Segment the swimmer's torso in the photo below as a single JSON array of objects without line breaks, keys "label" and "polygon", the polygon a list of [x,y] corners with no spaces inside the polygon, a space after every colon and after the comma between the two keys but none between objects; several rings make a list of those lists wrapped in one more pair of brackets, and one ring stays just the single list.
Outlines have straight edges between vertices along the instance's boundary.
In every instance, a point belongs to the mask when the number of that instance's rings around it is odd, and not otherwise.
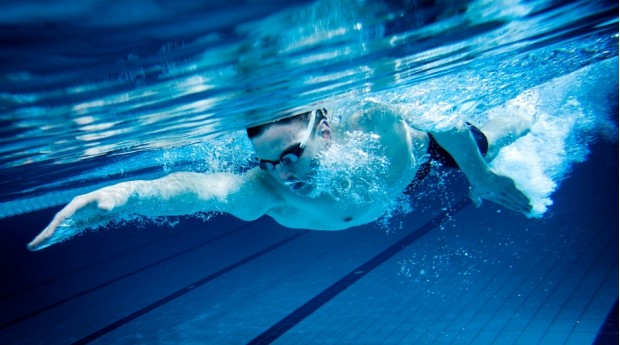
[{"label": "swimmer's torso", "polygon": [[[398,120],[388,126],[377,127],[370,123],[363,124],[364,119],[353,118],[354,126],[347,126],[346,130],[364,131],[370,135],[379,136],[381,151],[388,163],[388,168],[380,173],[380,179],[367,186],[363,185],[367,179],[363,176],[353,176],[348,182],[362,184],[355,192],[334,197],[326,193],[310,197],[296,192],[272,179],[268,175],[257,172],[256,176],[265,190],[255,195],[267,193],[275,199],[261,200],[270,206],[265,213],[285,227],[318,230],[339,230],[372,222],[382,216],[397,199],[414,178],[428,146],[428,138],[426,133],[409,128],[404,121]],[[334,189],[341,182],[336,176],[334,180]],[[371,187],[380,188],[379,193],[373,192]],[[368,169],[374,169],[371,161]],[[339,140],[337,135],[334,140]]]}]

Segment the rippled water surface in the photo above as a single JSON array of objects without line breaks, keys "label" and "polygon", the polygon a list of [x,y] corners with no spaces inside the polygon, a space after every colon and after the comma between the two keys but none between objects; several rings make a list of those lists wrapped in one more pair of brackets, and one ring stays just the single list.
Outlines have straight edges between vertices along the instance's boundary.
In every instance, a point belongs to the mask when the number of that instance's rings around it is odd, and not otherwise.
[{"label": "rippled water surface", "polygon": [[92,0],[45,3],[30,1],[3,4],[0,13],[0,191],[0,202],[29,198],[40,204],[49,192],[72,191],[63,200],[87,187],[114,180],[165,173],[176,169],[225,170],[246,159],[249,148],[239,129],[319,105],[351,104],[368,95],[430,107],[438,103],[454,106],[473,101],[482,111],[504,103],[522,91],[591,64],[618,56],[618,4],[614,1],[456,1],[246,1],[132,1],[124,4]]}]

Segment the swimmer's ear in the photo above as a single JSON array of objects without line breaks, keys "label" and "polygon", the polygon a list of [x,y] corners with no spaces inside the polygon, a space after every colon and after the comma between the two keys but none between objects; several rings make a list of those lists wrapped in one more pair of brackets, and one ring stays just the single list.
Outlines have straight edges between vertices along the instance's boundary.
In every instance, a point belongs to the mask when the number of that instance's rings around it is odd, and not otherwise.
[{"label": "swimmer's ear", "polygon": [[317,133],[325,140],[331,139],[332,130],[326,120],[321,120],[320,124],[319,125]]}]

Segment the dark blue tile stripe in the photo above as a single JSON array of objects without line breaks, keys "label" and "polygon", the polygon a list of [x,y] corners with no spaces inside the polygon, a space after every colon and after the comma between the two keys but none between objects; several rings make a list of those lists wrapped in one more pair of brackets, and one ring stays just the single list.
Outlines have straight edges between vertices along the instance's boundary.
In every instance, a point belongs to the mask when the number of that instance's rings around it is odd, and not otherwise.
[{"label": "dark blue tile stripe", "polygon": [[132,248],[131,249],[100,260],[93,263],[76,269],[36,283],[32,285],[22,288],[20,290],[8,292],[7,294],[0,296],[0,301],[5,300],[9,300],[27,292],[66,278],[68,277],[93,268],[97,266],[125,255],[158,242],[164,241],[178,234],[172,234],[165,237],[160,238],[152,242],[143,243],[142,245]]},{"label": "dark blue tile stripe", "polygon": [[186,286],[181,289],[122,318],[105,327],[98,330],[73,343],[74,345],[83,344],[87,344],[124,325],[129,322],[138,318],[170,302],[207,283],[273,250],[301,236],[305,235],[308,231],[302,231],[286,238],[247,257],[236,262],[193,283]]},{"label": "dark blue tile stripe", "polygon": [[[177,253],[168,256],[132,271],[126,273],[107,281],[60,300],[40,308],[9,321],[0,324],[0,330],[7,328],[21,322],[73,300],[105,287],[126,278],[171,260],[182,255],[190,252],[206,245],[217,241],[223,238],[231,235],[245,228],[250,225],[244,225],[242,226],[220,235],[202,242]],[[136,250],[141,247],[137,247]]]},{"label": "dark blue tile stripe", "polygon": [[[128,250],[116,254],[91,263],[87,265],[50,278],[46,280],[35,283],[32,285],[21,288],[20,290],[8,292],[1,296],[0,297],[0,301],[14,298],[14,297],[40,287],[63,279],[67,277],[93,268],[106,262],[123,256],[138,250],[179,235],[183,233],[187,229],[182,229],[177,232],[175,231],[168,235],[149,242],[145,242]],[[46,264],[62,265],[64,261],[76,260],[74,259],[88,250],[85,250],[73,255],[65,257],[55,262],[46,262]],[[45,266],[40,266],[21,271],[20,274],[33,274],[32,271],[40,269]],[[113,245],[120,240],[112,242],[109,242],[103,245]]]},{"label": "dark blue tile stripe", "polygon": [[610,344],[617,345],[619,342],[619,303],[617,299],[612,309],[609,313],[604,323],[598,333],[594,342],[595,345],[606,345]]},{"label": "dark blue tile stripe", "polygon": [[343,291],[374,269],[410,245],[435,228],[451,215],[460,211],[472,203],[467,199],[457,203],[446,212],[441,213],[406,236],[356,268],[298,308],[273,325],[248,343],[253,345],[262,344],[270,344]]}]

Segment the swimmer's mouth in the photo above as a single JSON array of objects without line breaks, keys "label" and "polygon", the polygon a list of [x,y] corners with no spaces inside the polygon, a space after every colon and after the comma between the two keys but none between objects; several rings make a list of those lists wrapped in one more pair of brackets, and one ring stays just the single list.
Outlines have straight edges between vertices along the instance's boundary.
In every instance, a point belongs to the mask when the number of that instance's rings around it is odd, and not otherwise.
[{"label": "swimmer's mouth", "polygon": [[305,183],[301,181],[296,180],[294,181],[286,181],[284,182],[286,186],[293,190],[298,190],[302,188],[305,184]]},{"label": "swimmer's mouth", "polygon": [[300,193],[305,194],[309,193],[312,189],[312,185],[307,183],[303,181],[296,180],[294,181],[288,181],[284,182],[286,186],[292,190],[292,191]]}]

